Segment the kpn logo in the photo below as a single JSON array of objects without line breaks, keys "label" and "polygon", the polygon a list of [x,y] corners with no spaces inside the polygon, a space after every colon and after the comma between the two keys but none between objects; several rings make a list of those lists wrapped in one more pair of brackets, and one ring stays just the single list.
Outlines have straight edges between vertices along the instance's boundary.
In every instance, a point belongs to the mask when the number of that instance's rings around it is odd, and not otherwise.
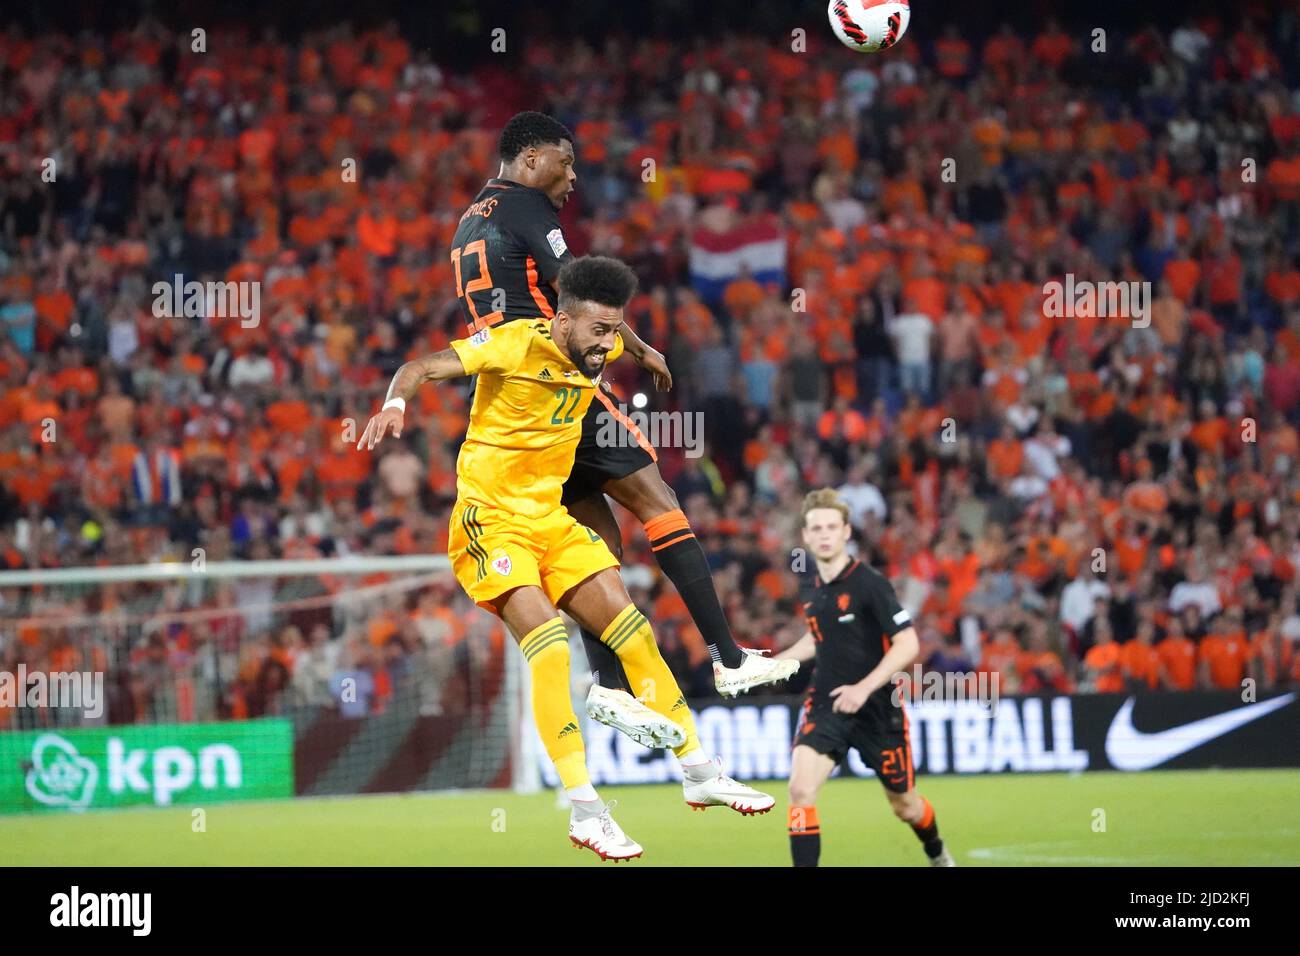
[{"label": "kpn logo", "polygon": [[217,743],[202,747],[196,754],[182,746],[130,747],[119,737],[109,736],[105,745],[102,766],[61,735],[46,732],[35,739],[25,780],[26,792],[41,805],[79,811],[95,805],[108,806],[143,802],[165,807],[194,788],[205,791],[220,791],[228,797],[243,786],[243,768],[239,752],[229,744]]}]

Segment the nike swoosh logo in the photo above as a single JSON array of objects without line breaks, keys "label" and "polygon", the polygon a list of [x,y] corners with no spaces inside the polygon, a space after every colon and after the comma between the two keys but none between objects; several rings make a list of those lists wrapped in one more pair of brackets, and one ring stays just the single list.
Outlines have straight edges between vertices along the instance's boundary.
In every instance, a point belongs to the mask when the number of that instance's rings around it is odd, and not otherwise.
[{"label": "nike swoosh logo", "polygon": [[1296,697],[1296,693],[1289,693],[1270,700],[1249,705],[1166,730],[1153,733],[1140,732],[1132,724],[1131,715],[1136,699],[1131,697],[1121,706],[1108,730],[1105,745],[1107,759],[1113,768],[1124,771],[1139,771],[1153,768],[1214,739],[1292,703]]}]

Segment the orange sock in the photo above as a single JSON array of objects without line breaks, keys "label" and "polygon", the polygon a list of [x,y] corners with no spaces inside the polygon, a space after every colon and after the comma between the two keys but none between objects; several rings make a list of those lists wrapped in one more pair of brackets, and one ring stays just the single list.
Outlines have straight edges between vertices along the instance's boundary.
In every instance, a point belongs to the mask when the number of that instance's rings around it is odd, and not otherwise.
[{"label": "orange sock", "polygon": [[646,534],[652,545],[652,550],[657,551],[679,541],[693,536],[688,520],[680,509],[674,509],[647,520],[644,524]]},{"label": "orange sock", "polygon": [[928,829],[934,823],[935,814],[933,808],[928,799],[922,797],[923,807],[923,813],[921,818],[917,823],[913,825],[915,829],[920,830]]},{"label": "orange sock", "polygon": [[814,834],[820,832],[818,814],[815,806],[792,806],[788,809],[788,827],[791,834],[800,833]]},{"label": "orange sock", "polygon": [[797,806],[791,805],[788,812],[788,825],[792,862],[795,867],[816,867],[819,861],[820,849],[820,828],[816,806]]}]

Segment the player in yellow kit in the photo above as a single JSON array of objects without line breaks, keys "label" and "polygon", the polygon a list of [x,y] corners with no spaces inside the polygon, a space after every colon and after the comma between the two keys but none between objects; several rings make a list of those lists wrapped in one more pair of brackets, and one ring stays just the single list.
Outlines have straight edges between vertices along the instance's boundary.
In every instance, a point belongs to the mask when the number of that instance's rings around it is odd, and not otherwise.
[{"label": "player in yellow kit", "polygon": [[406,403],[423,382],[478,374],[468,433],[457,460],[457,498],[450,523],[449,554],[457,580],[474,601],[501,617],[517,639],[533,678],[533,712],[538,731],[573,803],[569,838],[608,860],[639,856],[643,849],[623,833],[590,784],[580,728],[570,700],[568,634],[556,608],[561,608],[615,652],[634,687],[651,689],[645,704],[681,731],[674,753],[681,762],[685,800],[694,807],[729,806],[744,814],[768,812],[774,799],[727,777],[701,749],[685,699],[658,650],[649,622],[630,600],[618,570],[617,560],[599,536],[576,521],[561,504],[562,487],[571,470],[585,415],[609,356],[615,354],[624,308],[636,289],[636,276],[620,261],[593,255],[571,261],[560,271],[558,308],[551,322],[516,322],[483,330],[443,351],[403,366],[396,372],[383,409],[368,422],[358,447],[372,449],[389,430],[400,437]]}]

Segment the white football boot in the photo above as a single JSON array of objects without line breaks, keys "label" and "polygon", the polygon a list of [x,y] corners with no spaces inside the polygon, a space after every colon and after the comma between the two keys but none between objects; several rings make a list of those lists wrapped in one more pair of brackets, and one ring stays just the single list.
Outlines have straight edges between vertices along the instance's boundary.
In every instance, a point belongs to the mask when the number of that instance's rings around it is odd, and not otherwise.
[{"label": "white football boot", "polygon": [[753,649],[742,648],[743,658],[739,667],[729,669],[715,660],[713,667],[716,688],[720,695],[733,697],[757,687],[789,679],[796,673],[800,665],[799,661],[792,659],[776,660],[762,656],[767,652]]},{"label": "white football boot", "polygon": [[940,855],[929,859],[929,865],[932,867],[956,867],[957,865],[954,859],[945,847]]},{"label": "white football boot", "polygon": [[774,798],[727,776],[716,761],[683,769],[683,790],[686,803],[694,809],[703,810],[713,806],[726,806],[744,815],[764,814],[770,811],[775,803]]},{"label": "white football boot", "polygon": [[626,691],[609,689],[594,683],[589,691],[586,703],[586,711],[590,717],[619,731],[643,746],[652,749],[670,749],[681,746],[686,741],[686,733],[680,725],[657,713]]},{"label": "white football boot", "polygon": [[571,814],[569,837],[575,848],[586,848],[591,850],[604,861],[612,860],[616,862],[641,857],[644,848],[628,837],[612,818],[611,811],[616,805],[616,800],[604,805],[598,814],[585,815],[576,804]]}]

